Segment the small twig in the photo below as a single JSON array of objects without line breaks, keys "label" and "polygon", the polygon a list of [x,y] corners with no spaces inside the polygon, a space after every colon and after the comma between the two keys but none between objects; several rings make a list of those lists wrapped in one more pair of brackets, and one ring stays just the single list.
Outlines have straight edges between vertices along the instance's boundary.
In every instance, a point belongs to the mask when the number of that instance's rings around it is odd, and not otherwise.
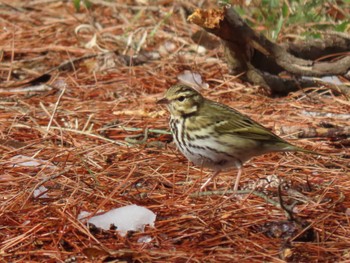
[{"label": "small twig", "polygon": [[64,87],[55,104],[53,112],[52,112],[50,120],[46,129],[47,133],[44,135],[44,139],[46,137],[48,132],[49,132],[51,124],[52,124],[53,119],[58,107],[60,101],[62,97],[65,92],[66,88]]},{"label": "small twig", "polygon": [[[131,146],[131,144],[126,143],[119,141],[109,139],[102,136],[101,136],[87,132],[82,131],[69,128],[66,128],[53,126],[49,129],[64,131],[72,132],[78,134],[84,135],[90,137],[95,138],[115,144],[123,146]],[[15,126],[18,127],[32,128],[27,125],[19,124]],[[45,129],[47,127],[43,126],[39,126],[39,128]]]},{"label": "small twig", "polygon": [[[127,142],[131,144],[142,144],[146,143],[146,142],[148,138],[148,129],[147,127],[144,131],[144,133],[140,135],[135,135],[126,137],[125,140]],[[143,136],[143,138],[139,140],[135,139],[136,138],[140,137]]]},{"label": "small twig", "polygon": [[90,114],[87,121],[86,122],[82,130],[84,132],[90,123],[91,120],[94,115],[95,114]]},{"label": "small twig", "polygon": [[14,88],[9,89],[5,88],[0,88],[0,93],[25,93],[36,92],[49,91],[53,88],[45,84],[41,84],[39,85],[32,85],[24,87]]},{"label": "small twig", "polygon": [[233,194],[241,195],[246,194],[250,194],[254,195],[263,199],[268,203],[269,203],[278,208],[281,208],[280,203],[271,199],[265,194],[261,192],[249,190],[240,190],[236,191],[232,190],[220,190],[216,191],[211,191],[197,192],[190,195],[189,196],[193,198],[204,196],[214,195]]},{"label": "small twig", "polygon": [[295,205],[297,204],[296,202],[294,203],[290,206],[286,206],[284,203],[282,196],[281,183],[278,186],[278,198],[281,209],[284,210],[285,213],[287,218],[289,221],[293,221],[295,220],[293,214],[292,210]]},{"label": "small twig", "polygon": [[[60,126],[58,122],[54,119],[53,120],[52,115],[45,106],[42,102],[39,102],[39,104],[42,109],[47,115],[50,119],[52,119],[54,123],[58,126]],[[46,129],[43,129],[39,130],[43,133],[44,133],[43,137],[46,138],[49,132],[49,129],[48,131],[46,126]]]},{"label": "small twig", "polygon": [[45,178],[34,187],[34,189],[36,189],[48,181],[49,181],[58,177],[64,174],[70,170],[70,168],[67,168],[62,171],[50,176]]},{"label": "small twig", "polygon": [[53,126],[53,127],[50,128],[53,129],[65,131],[71,132],[84,135],[90,137],[95,138],[109,142],[115,144],[123,146],[130,146],[130,144],[119,141],[114,140],[106,138],[102,136],[94,134],[87,132],[82,131],[74,129],[58,127]]},{"label": "small twig", "polygon": [[[126,131],[142,131],[145,129],[141,128],[130,127],[115,125],[117,126],[107,126],[103,127],[102,131],[109,129],[114,127],[122,129]],[[171,132],[159,129],[148,129],[149,134],[150,133],[163,134],[171,134]]]}]

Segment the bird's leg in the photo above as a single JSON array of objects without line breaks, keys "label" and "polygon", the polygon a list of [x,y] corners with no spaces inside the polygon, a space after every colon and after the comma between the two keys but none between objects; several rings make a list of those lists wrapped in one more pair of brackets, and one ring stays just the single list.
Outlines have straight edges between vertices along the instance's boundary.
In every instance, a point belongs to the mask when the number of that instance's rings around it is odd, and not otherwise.
[{"label": "bird's leg", "polygon": [[239,167],[238,170],[234,186],[233,190],[235,193],[238,189],[239,184],[241,175],[242,173],[242,167]]},{"label": "bird's leg", "polygon": [[215,171],[211,177],[200,187],[200,190],[203,190],[210,182],[211,181],[222,171],[220,170],[216,171]]},{"label": "bird's leg", "polygon": [[235,163],[235,164],[238,170],[234,186],[233,190],[235,193],[238,189],[239,184],[241,175],[242,175],[242,163],[238,161],[236,162]]},{"label": "bird's leg", "polygon": [[241,196],[237,196],[236,193],[238,189],[239,184],[241,175],[242,173],[242,164],[237,162],[236,165],[238,170],[235,182],[233,189],[233,193],[230,195],[228,199],[230,199],[234,197],[238,198],[240,201],[242,198]]}]

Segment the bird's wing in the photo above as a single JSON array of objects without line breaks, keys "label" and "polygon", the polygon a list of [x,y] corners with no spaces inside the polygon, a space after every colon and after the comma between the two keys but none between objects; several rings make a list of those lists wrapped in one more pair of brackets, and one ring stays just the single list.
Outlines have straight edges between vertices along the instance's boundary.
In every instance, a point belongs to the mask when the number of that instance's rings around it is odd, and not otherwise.
[{"label": "bird's wing", "polygon": [[280,138],[269,130],[247,116],[231,108],[224,105],[214,103],[208,112],[201,115],[204,119],[208,119],[207,121],[208,123],[213,122],[215,123],[215,131],[221,134],[230,134],[244,138],[265,141],[285,142]]}]

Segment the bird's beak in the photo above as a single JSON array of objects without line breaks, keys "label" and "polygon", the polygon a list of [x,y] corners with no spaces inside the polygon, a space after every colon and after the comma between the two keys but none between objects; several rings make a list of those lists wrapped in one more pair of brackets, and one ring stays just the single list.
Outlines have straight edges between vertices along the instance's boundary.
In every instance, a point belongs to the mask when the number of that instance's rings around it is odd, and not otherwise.
[{"label": "bird's beak", "polygon": [[163,98],[159,100],[155,103],[160,104],[169,104],[169,100],[167,98]]}]

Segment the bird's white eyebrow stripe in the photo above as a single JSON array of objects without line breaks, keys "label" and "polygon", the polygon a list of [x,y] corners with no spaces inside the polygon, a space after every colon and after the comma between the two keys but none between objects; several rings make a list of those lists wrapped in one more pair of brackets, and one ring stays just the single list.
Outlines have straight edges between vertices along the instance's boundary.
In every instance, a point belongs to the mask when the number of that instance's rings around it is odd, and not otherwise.
[{"label": "bird's white eyebrow stripe", "polygon": [[187,96],[187,97],[191,97],[195,95],[197,94],[195,94],[191,91],[186,88],[183,89],[179,90],[175,92],[176,95]]}]

